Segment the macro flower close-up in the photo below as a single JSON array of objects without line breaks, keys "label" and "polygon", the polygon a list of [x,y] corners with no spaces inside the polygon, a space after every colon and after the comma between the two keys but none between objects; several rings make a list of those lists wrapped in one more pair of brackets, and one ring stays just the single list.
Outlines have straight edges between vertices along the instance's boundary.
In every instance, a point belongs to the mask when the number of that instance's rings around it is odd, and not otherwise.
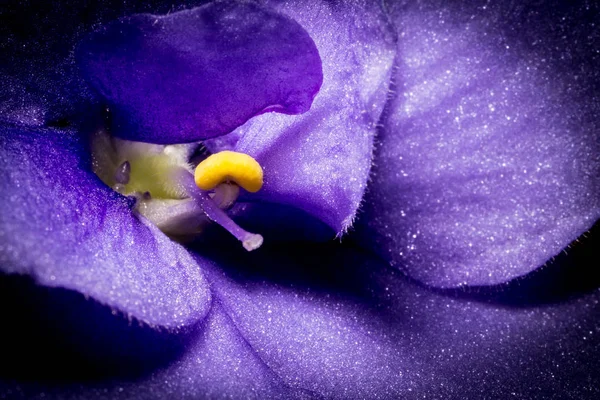
[{"label": "macro flower close-up", "polygon": [[0,358],[0,399],[347,399],[593,399],[600,398],[600,273],[600,231],[600,8],[596,2],[548,0],[516,2],[419,0],[353,1],[298,0],[78,1],[9,0],[0,5],[0,293],[3,310]]}]

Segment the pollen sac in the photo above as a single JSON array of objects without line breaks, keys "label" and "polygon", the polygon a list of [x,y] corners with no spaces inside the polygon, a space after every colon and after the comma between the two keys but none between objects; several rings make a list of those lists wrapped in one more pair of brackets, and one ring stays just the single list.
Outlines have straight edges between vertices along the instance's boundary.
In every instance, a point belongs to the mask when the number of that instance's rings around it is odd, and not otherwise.
[{"label": "pollen sac", "polygon": [[212,190],[220,184],[224,182],[233,182],[249,192],[255,193],[260,190],[263,184],[263,172],[262,168],[256,160],[250,156],[246,154],[230,151],[223,151],[212,155],[201,162],[197,167],[195,171],[195,182],[198,187],[203,190]]}]

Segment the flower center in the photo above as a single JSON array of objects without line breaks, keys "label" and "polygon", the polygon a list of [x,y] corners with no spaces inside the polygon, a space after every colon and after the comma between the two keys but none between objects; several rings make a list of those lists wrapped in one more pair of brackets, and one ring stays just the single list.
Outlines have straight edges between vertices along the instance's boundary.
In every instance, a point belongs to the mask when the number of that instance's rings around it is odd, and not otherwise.
[{"label": "flower center", "polygon": [[201,144],[160,145],[130,141],[114,138],[104,132],[98,132],[92,139],[92,169],[101,180],[118,193],[135,199],[134,212],[148,219],[166,234],[178,241],[188,241],[201,233],[211,220],[218,223],[238,239],[248,251],[259,248],[263,241],[263,236],[244,231],[224,212],[234,204],[239,194],[240,187],[249,192],[257,192],[262,186],[263,172],[259,164],[250,156],[238,152],[224,151],[209,156]]}]

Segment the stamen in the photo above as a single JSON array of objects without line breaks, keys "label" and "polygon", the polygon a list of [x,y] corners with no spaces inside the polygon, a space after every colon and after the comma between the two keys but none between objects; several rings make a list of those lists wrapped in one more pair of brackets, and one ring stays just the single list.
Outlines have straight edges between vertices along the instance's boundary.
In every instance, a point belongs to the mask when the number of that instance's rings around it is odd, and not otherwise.
[{"label": "stamen", "polygon": [[196,168],[194,176],[197,187],[203,190],[211,190],[221,183],[229,181],[233,181],[246,190],[253,193],[261,189],[263,182],[263,172],[259,163],[253,158],[247,154],[230,151],[224,151],[213,154],[201,162]]},{"label": "stamen", "polygon": [[[133,200],[135,212],[151,221],[165,233],[175,240],[187,241],[199,234],[211,220],[222,226],[239,240],[248,251],[256,249],[262,245],[263,239],[261,235],[251,233],[242,229],[223,211],[234,204],[240,192],[240,186],[251,192],[255,192],[261,188],[263,181],[263,172],[259,164],[250,156],[240,153],[226,151],[210,156],[208,151],[204,146],[196,144],[161,145],[129,141],[111,137],[106,132],[102,131],[94,135],[92,142],[92,168],[101,180],[117,192]],[[191,168],[199,162],[194,176]]]},{"label": "stamen", "polygon": [[199,189],[196,185],[194,177],[187,170],[180,169],[175,179],[181,183],[187,192],[189,196],[193,198],[202,208],[207,217],[223,227],[241,242],[247,251],[251,251],[260,247],[263,243],[263,239],[261,235],[248,232],[240,227],[221,209],[218,206],[213,199],[211,199],[207,192]]}]

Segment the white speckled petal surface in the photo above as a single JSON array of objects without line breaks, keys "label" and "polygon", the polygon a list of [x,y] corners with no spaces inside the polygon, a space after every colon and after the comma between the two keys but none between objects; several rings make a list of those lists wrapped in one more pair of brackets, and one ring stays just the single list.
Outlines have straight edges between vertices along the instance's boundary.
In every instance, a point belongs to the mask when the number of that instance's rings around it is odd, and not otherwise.
[{"label": "white speckled petal surface", "polygon": [[[111,370],[112,375],[85,385],[56,382],[30,384],[0,383],[0,392],[15,398],[45,398],[68,399],[123,399],[142,400],[170,398],[304,398],[308,399],[387,398],[419,399],[426,398],[486,398],[559,399],[566,398],[593,399],[598,395],[597,356],[600,344],[597,328],[599,293],[584,293],[599,283],[593,276],[593,247],[580,255],[582,259],[565,258],[568,265],[499,290],[436,292],[408,281],[386,265],[363,253],[337,245],[273,248],[262,254],[212,250],[220,267],[207,273],[213,284],[215,299],[207,319],[186,337],[164,338],[163,346],[180,343],[186,351],[174,354],[162,366],[134,379],[120,376],[118,370]],[[579,288],[586,278],[590,285]]]},{"label": "white speckled petal surface", "polygon": [[264,168],[265,180],[263,189],[253,196],[253,200],[290,205],[299,208],[326,223],[338,234],[344,233],[351,225],[364,192],[372,157],[372,146],[376,123],[383,108],[388,87],[392,61],[395,54],[392,32],[380,5],[374,3],[356,2],[340,3],[290,1],[286,2],[266,2],[280,12],[293,18],[304,27],[314,40],[323,61],[323,84],[309,112],[298,116],[266,114],[254,118],[233,133],[240,137],[234,149],[254,156]]},{"label": "white speckled petal surface", "polygon": [[[592,400],[600,399],[600,280],[598,276],[600,224],[542,269],[536,267],[594,222],[598,215],[598,135],[599,5],[589,1],[450,2],[441,1],[381,1],[397,23],[399,52],[395,99],[386,117],[362,221],[356,229],[379,253],[358,249],[350,239],[321,245],[269,243],[249,254],[231,239],[188,250],[169,242],[157,230],[131,217],[128,202],[101,185],[89,170],[80,136],[71,129],[23,128],[72,115],[71,87],[62,87],[71,59],[58,63],[90,25],[138,12],[167,13],[195,4],[106,0],[99,2],[26,0],[2,8],[0,32],[11,31],[0,52],[13,65],[0,87],[0,117],[22,125],[0,128],[0,256],[2,269],[16,274],[0,273],[0,399],[142,400],[223,398],[294,399],[563,399]],[[332,1],[322,8],[309,1],[270,3],[319,21],[363,7],[365,3]],[[262,209],[252,216],[296,224],[283,205],[277,210]],[[526,173],[514,162],[501,165],[505,158],[526,164]],[[390,257],[405,249],[413,252],[402,259]],[[341,57],[335,63],[353,65],[354,59]],[[466,282],[477,287],[446,288]],[[360,17],[345,21],[363,27]],[[75,124],[68,118],[54,125]],[[93,212],[83,218],[76,210]]]},{"label": "white speckled petal surface", "polygon": [[30,275],[40,285],[75,290],[135,319],[150,325],[174,328],[192,324],[203,318],[210,307],[210,291],[199,265],[182,246],[173,242],[149,222],[135,216],[128,201],[107,187],[92,173],[89,151],[77,133],[48,129],[36,129],[3,126],[0,130],[0,171],[0,270],[6,274]]},{"label": "white speckled petal surface", "polygon": [[[451,5],[436,1],[396,7],[392,13],[399,32],[395,98],[389,105],[379,139],[370,189],[366,199],[360,232],[363,240],[385,258],[414,278],[432,286],[486,285],[500,283],[525,274],[541,266],[585,232],[600,216],[600,110],[597,90],[600,82],[598,43],[591,11],[582,4],[553,9],[542,15],[535,5],[498,4],[485,6]],[[570,21],[577,18],[582,22],[575,24]]]}]

